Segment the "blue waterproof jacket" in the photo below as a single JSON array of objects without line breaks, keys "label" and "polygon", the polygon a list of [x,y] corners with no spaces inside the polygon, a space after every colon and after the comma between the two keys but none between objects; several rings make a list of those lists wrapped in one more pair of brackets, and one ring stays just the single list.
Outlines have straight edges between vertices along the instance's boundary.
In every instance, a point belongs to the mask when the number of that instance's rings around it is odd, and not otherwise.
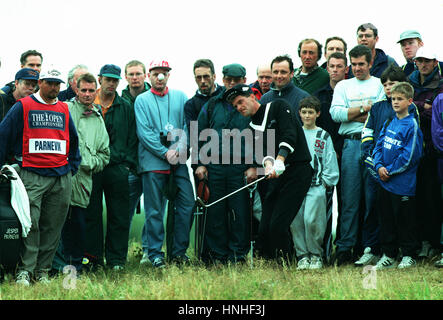
[{"label": "blue waterproof jacket", "polygon": [[[382,100],[374,104],[371,109],[369,113],[362,132],[361,149],[361,154],[363,159],[365,159],[371,155],[379,136],[382,129],[387,120],[391,121],[395,116],[395,112],[392,107],[391,99],[387,98],[386,100]],[[409,113],[414,115],[414,117],[420,125],[419,118],[418,109],[413,102],[409,107]]]},{"label": "blue waterproof jacket", "polygon": [[386,167],[390,177],[387,182],[380,181],[381,186],[391,193],[404,196],[414,196],[416,188],[416,174],[419,162],[423,152],[423,136],[417,121],[411,113],[408,116],[402,119],[395,117],[387,126],[382,128],[373,153],[374,165],[377,172],[380,167]]},{"label": "blue waterproof jacket", "polygon": [[[375,77],[380,78],[383,72],[389,65],[393,63],[396,66],[398,66],[397,62],[391,57],[390,56],[385,54],[385,52],[381,49],[376,48],[376,55],[372,66],[370,70],[370,75]],[[350,78],[354,77],[353,73],[352,72],[352,68],[349,68],[348,77],[346,78]]]}]

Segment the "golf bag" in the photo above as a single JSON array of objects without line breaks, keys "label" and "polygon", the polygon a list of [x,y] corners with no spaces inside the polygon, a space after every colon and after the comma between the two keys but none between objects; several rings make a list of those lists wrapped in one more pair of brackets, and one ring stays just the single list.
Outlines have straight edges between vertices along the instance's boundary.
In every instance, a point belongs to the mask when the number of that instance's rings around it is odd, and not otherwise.
[{"label": "golf bag", "polygon": [[0,282],[2,279],[3,273],[15,270],[17,264],[19,260],[19,254],[22,235],[22,229],[21,224],[11,204],[11,183],[10,179],[3,175],[0,177],[0,273]]}]

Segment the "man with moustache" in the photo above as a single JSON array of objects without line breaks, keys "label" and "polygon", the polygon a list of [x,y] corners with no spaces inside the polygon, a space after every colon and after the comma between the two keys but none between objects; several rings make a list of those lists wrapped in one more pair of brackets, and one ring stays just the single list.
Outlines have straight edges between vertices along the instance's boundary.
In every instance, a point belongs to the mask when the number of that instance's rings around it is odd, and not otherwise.
[{"label": "man with moustache", "polygon": [[41,73],[38,83],[40,88],[39,92],[26,97],[18,101],[12,108],[0,125],[0,168],[4,163],[8,154],[13,153],[20,169],[19,174],[28,194],[32,227],[27,237],[23,239],[22,248],[16,278],[16,283],[26,286],[30,285],[31,277],[42,283],[49,283],[48,273],[59,241],[62,228],[68,211],[71,195],[71,177],[77,172],[81,159],[78,147],[78,136],[67,105],[56,98],[60,90],[61,74],[58,70],[52,68]]},{"label": "man with moustache", "polygon": [[198,59],[194,64],[193,68],[194,74],[194,78],[198,88],[195,95],[186,102],[184,107],[186,122],[188,130],[190,130],[190,121],[196,121],[203,105],[212,97],[218,95],[222,91],[222,87],[215,82],[216,78],[215,69],[212,61],[208,59]]},{"label": "man with moustache", "polygon": [[[130,172],[135,172],[136,168],[137,143],[134,110],[126,100],[120,97],[116,91],[119,83],[121,71],[120,67],[113,64],[106,64],[100,70],[97,81],[101,84],[96,97],[94,103],[101,106],[101,110],[109,137],[110,159],[104,170],[93,175],[93,186],[86,216],[85,261],[88,269],[94,269],[98,266],[104,266],[105,257],[107,267],[117,271],[123,269],[127,259],[129,229],[130,225],[129,216],[129,191],[128,176]],[[106,239],[103,234],[103,193],[105,197],[107,213]]]}]

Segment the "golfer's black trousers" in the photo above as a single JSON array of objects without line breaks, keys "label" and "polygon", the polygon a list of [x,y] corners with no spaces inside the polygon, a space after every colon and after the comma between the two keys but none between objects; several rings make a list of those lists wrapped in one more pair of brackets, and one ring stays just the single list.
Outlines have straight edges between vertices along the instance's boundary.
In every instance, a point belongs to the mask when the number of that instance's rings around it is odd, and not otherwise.
[{"label": "golfer's black trousers", "polygon": [[267,194],[264,203],[262,217],[259,228],[259,233],[257,241],[257,248],[261,256],[268,259],[273,259],[282,257],[286,259],[292,259],[294,254],[292,237],[290,231],[290,225],[298,212],[309,189],[311,184],[313,171],[309,163],[291,164],[279,178],[269,180]]}]

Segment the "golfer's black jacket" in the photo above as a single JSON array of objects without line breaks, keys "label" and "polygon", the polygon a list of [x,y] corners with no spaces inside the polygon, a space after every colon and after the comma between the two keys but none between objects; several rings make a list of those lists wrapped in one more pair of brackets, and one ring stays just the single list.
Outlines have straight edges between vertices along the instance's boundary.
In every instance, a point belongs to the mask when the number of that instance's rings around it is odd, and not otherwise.
[{"label": "golfer's black jacket", "polygon": [[[252,116],[250,125],[255,131],[255,135],[260,137],[259,133],[263,132],[263,139],[259,138],[255,140],[255,148],[262,148],[259,144],[263,143],[263,156],[269,156],[276,157],[278,154],[286,158],[285,164],[294,165],[311,162],[311,158],[304,133],[302,128],[292,112],[288,103],[282,99],[277,99],[272,102],[267,104],[262,104],[256,113]],[[261,166],[262,159],[257,156],[260,152],[254,151],[256,157],[257,165]],[[276,139],[271,138],[273,133]]]}]

